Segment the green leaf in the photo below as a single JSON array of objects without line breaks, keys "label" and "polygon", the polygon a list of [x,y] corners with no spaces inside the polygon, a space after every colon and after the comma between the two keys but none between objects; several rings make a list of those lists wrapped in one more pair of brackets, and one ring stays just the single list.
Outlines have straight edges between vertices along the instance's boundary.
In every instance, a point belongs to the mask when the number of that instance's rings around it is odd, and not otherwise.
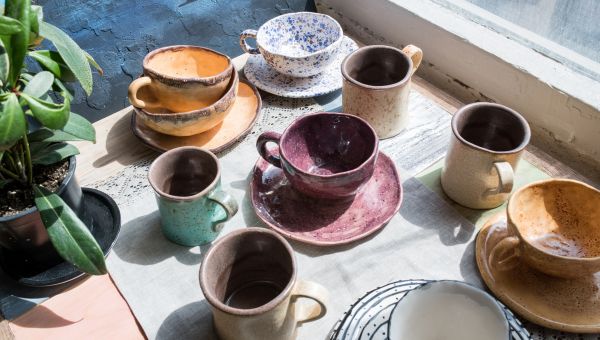
[{"label": "green leaf", "polygon": [[39,23],[43,21],[43,14],[42,7],[37,5],[31,5],[30,12],[30,31],[29,48],[34,48],[40,44],[43,39],[39,34]]},{"label": "green leaf", "polygon": [[74,98],[69,89],[64,85],[62,81],[57,78],[55,78],[54,81],[55,86],[55,90],[58,92],[61,92],[64,97],[69,99],[69,101],[73,101]]},{"label": "green leaf", "polygon": [[32,142],[53,142],[74,141],[83,140],[95,142],[95,130],[92,124],[85,118],[75,113],[71,112],[67,124],[60,130],[53,131],[45,128],[40,129],[28,135],[28,140]]},{"label": "green leaf", "polygon": [[31,152],[32,162],[34,164],[49,165],[54,164],[58,162],[71,156],[79,154],[79,150],[74,146],[70,144],[64,143],[54,143],[45,148],[37,149]]},{"label": "green leaf", "polygon": [[21,93],[21,97],[24,98],[28,105],[34,116],[42,125],[51,129],[62,129],[66,124],[69,118],[70,110],[70,102],[67,96],[63,104],[58,104],[36,98],[25,93]]},{"label": "green leaf", "polygon": [[93,87],[93,81],[90,66],[84,52],[68,35],[58,28],[45,22],[40,22],[40,32],[42,36],[52,41],[65,62],[78,80],[88,96],[91,94]]},{"label": "green leaf", "polygon": [[76,80],[74,75],[64,61],[59,53],[55,51],[44,50],[28,51],[28,55],[34,59],[45,69],[51,72],[58,78],[62,79],[66,81],[72,81]]},{"label": "green leaf", "polygon": [[101,275],[107,273],[107,271],[102,250],[86,226],[77,216],[67,204],[56,194],[42,187],[35,186],[35,204],[38,209],[51,241],[58,253],[67,261],[83,271],[95,275]]},{"label": "green leaf", "polygon": [[17,83],[21,69],[23,65],[29,42],[30,24],[30,0],[21,0],[17,1],[6,1],[5,15],[21,22],[22,28],[20,32],[11,35],[10,44],[10,65],[11,63],[8,82],[14,87]]},{"label": "green leaf", "polygon": [[32,78],[24,89],[23,92],[34,97],[39,98],[46,94],[48,90],[50,90],[54,81],[54,75],[47,71],[43,71],[38,73]]},{"label": "green leaf", "polygon": [[2,104],[2,110],[0,114],[0,151],[8,149],[26,133],[26,121],[21,107],[15,94],[14,93],[10,93]]},{"label": "green leaf", "polygon": [[0,38],[0,85],[4,86],[8,78],[10,65],[8,52],[5,47],[3,42]]},{"label": "green leaf", "polygon": [[83,51],[90,65],[96,69],[100,75],[101,77],[103,74],[103,70],[95,60],[86,50]]},{"label": "green leaf", "polygon": [[20,32],[23,30],[23,26],[20,21],[17,20],[13,18],[5,16],[0,16],[0,32],[2,32],[2,34],[9,35],[15,34]]}]

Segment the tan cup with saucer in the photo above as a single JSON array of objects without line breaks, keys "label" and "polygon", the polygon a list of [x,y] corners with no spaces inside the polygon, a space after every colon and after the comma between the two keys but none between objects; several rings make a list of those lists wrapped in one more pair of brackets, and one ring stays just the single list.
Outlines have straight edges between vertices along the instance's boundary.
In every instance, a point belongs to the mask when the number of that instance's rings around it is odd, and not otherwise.
[{"label": "tan cup with saucer", "polygon": [[521,260],[531,267],[549,275],[565,278],[577,278],[589,276],[600,271],[600,191],[584,183],[566,179],[550,179],[525,186],[513,194],[509,201],[507,211],[507,220],[508,236],[497,243],[490,253],[489,264],[502,271],[513,269]]},{"label": "tan cup with saucer", "polygon": [[227,88],[234,70],[232,62],[228,56],[204,47],[185,45],[178,45],[160,48],[151,52],[144,58],[143,65],[144,75],[131,83],[128,92],[129,101],[134,106],[141,109],[151,109],[168,110],[172,112],[187,112],[207,107],[214,103],[222,97]]},{"label": "tan cup with saucer", "polygon": [[474,209],[491,209],[503,204],[507,199],[513,187],[515,169],[525,148],[529,142],[531,134],[528,123],[519,113],[505,106],[493,103],[473,103],[463,107],[454,114],[451,124],[453,132],[441,177],[441,184],[446,195],[459,204]]},{"label": "tan cup with saucer", "polygon": [[[205,256],[200,271],[200,282],[203,293],[212,308],[214,327],[221,340],[253,340],[276,339],[284,340],[295,339],[298,324],[318,319],[325,315],[328,293],[325,288],[315,283],[297,279],[297,268],[292,248],[284,238],[271,230],[260,228],[245,228],[233,232],[218,240]],[[298,303],[300,297],[311,301]]]}]

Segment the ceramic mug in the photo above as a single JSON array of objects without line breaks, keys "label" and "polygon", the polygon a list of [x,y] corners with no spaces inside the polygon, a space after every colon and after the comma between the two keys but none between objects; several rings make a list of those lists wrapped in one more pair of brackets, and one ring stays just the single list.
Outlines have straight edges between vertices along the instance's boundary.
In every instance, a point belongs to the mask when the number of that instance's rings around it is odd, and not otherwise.
[{"label": "ceramic mug", "polygon": [[[257,31],[250,29],[243,31],[240,37],[240,46],[248,54],[261,54],[269,65],[279,72],[294,77],[306,77],[319,74],[335,60],[343,37],[342,28],[336,20],[327,15],[313,12],[296,12],[282,15],[274,18],[263,24]],[[257,48],[250,47],[247,41],[248,37],[256,39]]]},{"label": "ceramic mug", "polygon": [[143,76],[133,81],[129,86],[128,95],[130,103],[134,106],[141,109],[168,110],[174,112],[186,112],[203,108],[212,104],[222,97],[229,85],[234,68],[232,62],[228,56],[204,47],[185,45],[177,45],[157,49],[149,53],[143,60]]},{"label": "ceramic mug", "polygon": [[518,112],[499,104],[482,102],[467,105],[458,110],[453,117],[451,124],[453,132],[441,177],[441,184],[446,195],[456,202],[469,208],[478,209],[488,209],[497,207],[506,201],[513,187],[515,169],[525,148],[529,143],[531,132],[527,122]]},{"label": "ceramic mug", "polygon": [[363,118],[372,125],[380,138],[387,138],[395,136],[405,128],[409,119],[408,104],[412,76],[419,66],[423,56],[421,49],[412,45],[408,45],[402,50],[390,46],[378,45],[361,47],[347,56],[342,63],[341,70],[344,79],[342,90],[343,111]]},{"label": "ceramic mug", "polygon": [[155,191],[160,214],[163,234],[171,241],[186,246],[194,246],[203,244],[213,241],[222,229],[224,223],[230,219],[237,213],[238,207],[237,203],[233,197],[221,189],[220,178],[220,167],[217,157],[209,151],[197,147],[187,146],[173,149],[166,152],[154,160],[150,167],[148,176],[150,184]]},{"label": "ceramic mug", "polygon": [[584,183],[566,179],[551,179],[533,183],[520,189],[511,196],[507,210],[507,220],[508,236],[497,243],[490,253],[489,262],[493,268],[505,271],[516,267],[521,260],[531,267],[552,276],[568,278],[574,278],[590,276],[600,271],[600,191]]},{"label": "ceramic mug", "polygon": [[[231,233],[216,242],[207,253],[200,268],[200,283],[204,296],[211,306],[215,330],[221,340],[232,340],[295,339],[298,324],[318,319],[325,315],[328,296],[326,288],[312,282],[302,281],[297,278],[297,269],[293,250],[285,239],[273,231],[261,228],[244,228]],[[298,298],[306,298],[316,302],[309,304],[297,304]]]},{"label": "ceramic mug", "polygon": [[[281,168],[294,189],[306,195],[317,198],[334,199],[341,199],[353,197],[369,180],[373,174],[378,152],[378,138],[372,127],[365,121],[358,117],[343,113],[318,112],[299,117],[281,134],[274,132],[264,132],[258,137],[256,146],[260,155],[268,162],[277,167]],[[267,149],[268,142],[277,143],[279,152]]]}]

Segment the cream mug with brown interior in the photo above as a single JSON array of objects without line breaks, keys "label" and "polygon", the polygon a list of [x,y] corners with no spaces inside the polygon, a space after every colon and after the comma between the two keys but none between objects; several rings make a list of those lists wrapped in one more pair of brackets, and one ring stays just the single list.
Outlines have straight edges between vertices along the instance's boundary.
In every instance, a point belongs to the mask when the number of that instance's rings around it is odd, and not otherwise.
[{"label": "cream mug with brown interior", "polygon": [[130,84],[128,94],[130,103],[135,107],[155,112],[159,111],[186,112],[206,107],[217,101],[224,93],[230,82],[234,68],[229,57],[213,50],[204,47],[185,45],[177,45],[157,49],[149,53],[143,60],[143,76],[135,80]]},{"label": "cream mug with brown interior", "polygon": [[507,211],[507,221],[508,235],[493,247],[489,257],[489,264],[494,269],[504,271],[514,268],[522,261],[531,267],[549,275],[566,278],[574,278],[590,276],[600,271],[600,191],[584,183],[566,179],[551,179],[533,183],[522,188],[513,194],[509,200]]}]

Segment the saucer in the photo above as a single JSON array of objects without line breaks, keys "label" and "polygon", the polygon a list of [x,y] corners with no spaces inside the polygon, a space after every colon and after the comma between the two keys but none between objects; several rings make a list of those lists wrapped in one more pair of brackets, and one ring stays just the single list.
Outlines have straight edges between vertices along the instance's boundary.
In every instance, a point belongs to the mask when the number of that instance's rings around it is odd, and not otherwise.
[{"label": "saucer", "polygon": [[285,237],[305,243],[321,246],[331,246],[349,243],[365,237],[382,228],[399,210],[402,198],[402,189],[400,179],[393,161],[380,151],[377,159],[373,176],[353,199],[341,201],[323,200],[315,199],[302,195],[292,188],[282,170],[270,164],[260,157],[254,168],[251,186],[252,203],[256,213],[261,220]]},{"label": "saucer", "polygon": [[507,233],[505,212],[501,212],[490,218],[478,234],[476,244],[476,258],[479,271],[485,283],[495,296],[517,313],[527,320],[545,327],[567,332],[584,333],[600,333],[600,273],[583,279],[564,279],[552,277],[537,271],[524,264],[520,264],[514,269],[504,272],[498,271],[490,267],[488,259],[491,250]]},{"label": "saucer", "polygon": [[[392,312],[399,302],[407,293],[433,281],[427,280],[400,280],[375,289],[367,293],[351,305],[334,327],[328,338],[330,340],[351,340],[360,339],[383,340],[389,340],[389,329],[391,320]],[[502,308],[509,323],[511,339],[516,340],[521,340],[530,339],[529,333],[523,326],[510,310],[498,302]]]},{"label": "saucer", "polygon": [[205,148],[215,153],[221,152],[246,136],[251,130],[258,118],[261,108],[262,103],[260,95],[257,89],[248,82],[244,80],[240,80],[236,99],[229,113],[225,118],[222,123],[208,131],[195,135],[183,137],[174,136],[163,134],[153,130],[147,126],[137,118],[135,113],[132,114],[131,123],[131,129],[134,135],[142,141],[146,145],[160,152],[164,152],[177,147],[184,146],[196,146]]},{"label": "saucer", "polygon": [[278,72],[268,64],[262,55],[258,54],[249,56],[244,69],[244,73],[247,79],[260,89],[273,94],[284,97],[297,98],[308,98],[327,94],[336,91],[342,87],[343,79],[340,68],[343,60],[347,55],[359,47],[351,38],[344,36],[340,45],[338,53],[336,57],[328,67],[320,74],[308,77],[299,78],[286,75]]},{"label": "saucer", "polygon": [[[92,234],[100,246],[105,256],[106,257],[117,239],[121,225],[119,208],[111,197],[100,191],[89,188],[82,188],[83,194],[84,211],[83,222],[89,227]],[[0,266],[4,272],[17,281],[21,285],[33,287],[43,287],[59,285],[68,282],[85,275],[85,274],[72,265],[66,262],[62,262],[47,270],[40,272],[35,272],[30,265],[28,259],[19,254],[4,249],[0,251]]]}]

